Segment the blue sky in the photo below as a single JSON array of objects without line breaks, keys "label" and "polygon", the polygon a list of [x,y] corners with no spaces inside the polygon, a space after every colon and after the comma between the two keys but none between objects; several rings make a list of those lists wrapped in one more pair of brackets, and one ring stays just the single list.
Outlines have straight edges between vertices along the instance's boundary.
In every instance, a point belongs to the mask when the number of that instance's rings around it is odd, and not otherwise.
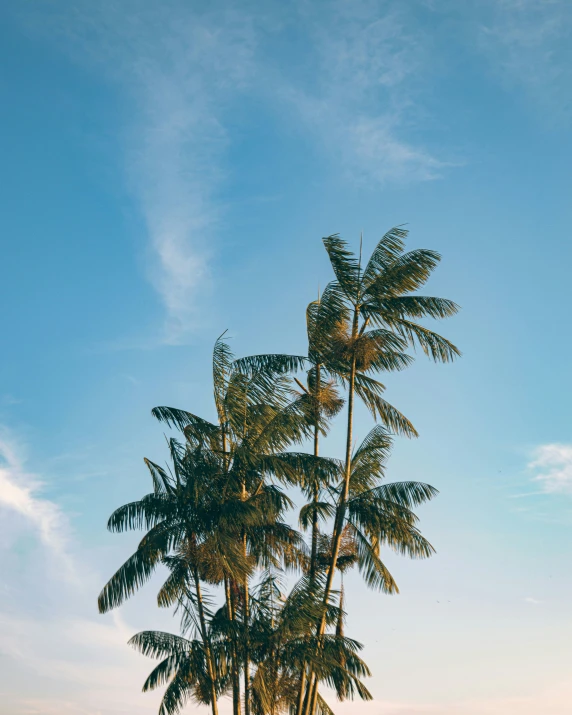
[{"label": "blue sky", "polygon": [[[388,558],[403,593],[392,598],[364,591],[358,580],[348,583],[351,634],[366,643],[374,703],[336,705],[336,712],[370,715],[563,715],[570,703],[572,464],[569,304],[572,59],[572,7],[564,0],[491,0],[471,1],[233,3],[40,1],[3,3],[0,36],[2,235],[0,415],[0,567],[0,676],[6,715],[111,715],[156,712],[157,697],[138,692],[151,664],[124,644],[140,628],[176,628],[175,622],[154,607],[152,584],[116,615],[97,616],[95,598],[103,582],[128,553],[134,539],[109,535],[103,526],[112,508],[147,491],[142,458],[164,459],[163,429],[149,417],[151,406],[169,404],[212,416],[209,376],[211,343],[228,327],[236,354],[304,350],[304,307],[330,277],[320,237],[336,232],[357,243],[362,230],[367,251],[392,224],[409,223],[411,245],[438,249],[444,258],[429,288],[462,304],[461,314],[439,327],[464,350],[461,362],[440,367],[421,360],[404,373],[387,377],[388,398],[413,420],[421,438],[396,444],[389,477],[422,479],[438,487],[442,495],[422,512],[422,525],[439,554],[423,563]],[[341,426],[328,441],[328,452],[339,455]],[[360,412],[356,430],[363,437],[371,422]]]}]

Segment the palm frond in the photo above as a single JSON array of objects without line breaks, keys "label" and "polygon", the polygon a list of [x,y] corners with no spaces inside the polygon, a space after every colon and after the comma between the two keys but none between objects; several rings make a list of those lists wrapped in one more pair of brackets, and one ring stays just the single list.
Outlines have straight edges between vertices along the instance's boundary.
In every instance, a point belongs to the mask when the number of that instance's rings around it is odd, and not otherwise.
[{"label": "palm frond", "polygon": [[163,493],[152,493],[144,497],[138,501],[129,503],[120,507],[113,512],[108,521],[107,526],[108,530],[112,532],[119,533],[129,530],[141,529],[154,527],[172,513],[172,499]]},{"label": "palm frond", "polygon": [[233,368],[238,371],[246,375],[250,375],[261,372],[273,375],[296,372],[305,369],[307,358],[302,356],[283,354],[260,354],[237,359],[233,363]]},{"label": "palm frond", "polygon": [[417,290],[426,283],[432,272],[438,264],[441,258],[439,254],[435,251],[424,249],[419,249],[397,256],[395,260],[387,262],[383,269],[371,276],[367,283],[367,293],[368,297],[380,298],[400,295]]},{"label": "palm frond", "polygon": [[99,613],[105,613],[120,605],[142,585],[149,579],[161,559],[161,554],[156,550],[150,550],[138,549],[117,571],[103,588],[98,598]]},{"label": "palm frond", "polygon": [[184,410],[163,406],[152,408],[152,415],[158,420],[178,429],[186,434],[187,438],[195,444],[201,444],[204,442],[217,444],[220,433],[220,427],[189,412]]},{"label": "palm frond", "polygon": [[384,234],[373,251],[363,273],[363,280],[365,285],[368,286],[378,277],[380,273],[386,271],[399,257],[403,250],[408,231],[401,226],[397,226],[392,228]]},{"label": "palm frond", "polygon": [[179,657],[171,655],[160,662],[151,672],[145,681],[142,690],[145,692],[151,691],[161,686],[168,684],[172,678],[176,675],[179,665]]},{"label": "palm frond", "polygon": [[320,694],[318,692],[317,701],[317,715],[336,715],[332,709]]},{"label": "palm frond", "polygon": [[329,351],[331,341],[337,333],[340,325],[344,324],[349,319],[349,313],[345,297],[340,285],[336,280],[328,284],[320,297],[308,305],[306,313],[306,321],[308,341],[308,358],[313,365],[324,362]]},{"label": "palm frond", "polygon": [[104,613],[120,605],[150,578],[155,569],[162,559],[177,543],[181,538],[181,534],[172,528],[172,524],[168,522],[161,522],[152,528],[141,541],[137,549],[114,574],[102,590],[98,598],[99,612]]},{"label": "palm frond", "polygon": [[216,408],[220,424],[223,424],[227,418],[224,405],[226,392],[229,378],[232,371],[234,356],[229,346],[227,341],[224,337],[227,331],[225,331],[215,342],[213,353],[213,388]]},{"label": "palm frond", "polygon": [[419,345],[425,354],[437,362],[451,362],[457,357],[462,356],[460,350],[450,341],[438,334],[420,325],[405,319],[391,317],[391,323],[395,330],[413,345]]},{"label": "palm frond", "polygon": [[191,652],[193,646],[192,642],[182,637],[167,632],[159,631],[141,631],[133,636],[127,643],[144,655],[156,659],[170,657],[183,656]]},{"label": "palm frond", "polygon": [[322,501],[320,501],[307,503],[301,507],[298,518],[301,528],[306,529],[310,528],[312,524],[314,514],[316,514],[319,519],[324,521],[333,517],[335,513],[335,508],[331,503]]},{"label": "palm frond", "polygon": [[193,694],[196,700],[205,704],[210,702],[204,694],[197,698],[197,690],[200,692],[201,688],[197,689],[197,685],[193,680],[191,675],[187,673],[186,669],[179,670],[168,686],[163,696],[159,710],[159,715],[178,715],[184,707]]},{"label": "palm frond", "polygon": [[340,238],[339,234],[335,234],[322,239],[330,260],[337,281],[349,301],[353,303],[359,300],[360,272],[359,263],[352,252],[347,249],[347,242]]},{"label": "palm frond", "polygon": [[355,540],[358,556],[358,567],[369,587],[377,589],[387,594],[398,594],[399,590],[395,581],[389,570],[381,560],[370,542],[357,526],[350,524],[351,531]]},{"label": "palm frond", "polygon": [[432,296],[412,295],[402,296],[384,298],[376,302],[376,307],[386,315],[390,316],[394,315],[401,318],[418,318],[429,317],[435,319],[442,319],[450,317],[456,314],[460,309],[458,305],[451,300]]},{"label": "palm frond", "polygon": [[381,396],[385,389],[383,385],[374,379],[359,372],[355,377],[355,387],[356,393],[361,399],[376,420],[379,419],[382,424],[396,434],[400,434],[410,438],[419,436],[416,429],[408,419],[398,410]]},{"label": "palm frond", "polygon": [[392,502],[408,509],[414,508],[423,504],[437,496],[439,492],[433,486],[420,482],[406,481],[404,482],[391,482],[377,486],[368,492],[357,496],[356,499],[371,498],[377,499],[384,503]]}]

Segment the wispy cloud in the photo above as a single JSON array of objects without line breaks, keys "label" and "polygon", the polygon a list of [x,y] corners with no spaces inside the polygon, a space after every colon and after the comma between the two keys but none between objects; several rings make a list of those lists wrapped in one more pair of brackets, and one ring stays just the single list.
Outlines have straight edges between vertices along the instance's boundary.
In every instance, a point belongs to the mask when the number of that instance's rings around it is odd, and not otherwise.
[{"label": "wispy cloud", "polygon": [[323,6],[314,13],[307,7],[301,21],[308,31],[308,44],[315,52],[304,80],[282,86],[286,95],[329,154],[343,167],[350,178],[381,184],[431,180],[439,177],[448,164],[422,145],[404,137],[419,128],[423,114],[418,99],[419,79],[426,65],[428,50],[404,6],[391,2],[379,4],[363,0],[352,2],[341,0],[328,6],[328,18],[324,23]]},{"label": "wispy cloud", "polygon": [[[214,3],[206,9],[179,0],[151,3],[126,0],[120,3],[79,0],[72,7],[49,0],[40,0],[29,13],[28,22],[82,63],[120,88],[125,123],[121,131],[126,179],[140,206],[148,234],[148,274],[166,309],[166,325],[162,340],[168,343],[183,342],[199,319],[196,305],[210,302],[197,297],[209,291],[211,258],[223,215],[220,191],[229,174],[227,152],[236,122],[229,109],[233,100],[255,96],[276,108],[289,106],[288,117],[308,130],[327,156],[350,178],[379,184],[435,179],[448,165],[420,142],[406,136],[419,130],[421,113],[413,87],[419,87],[425,56],[423,33],[409,29],[412,24],[402,3],[337,0],[329,4],[296,2],[287,7],[277,3],[242,5],[239,12],[229,3]],[[276,46],[288,46],[288,55],[281,55]]]},{"label": "wispy cloud", "polygon": [[4,406],[11,406],[21,404],[22,400],[14,396],[9,394],[4,394],[0,399],[0,403]]},{"label": "wispy cloud", "polygon": [[71,567],[71,562],[68,557],[66,547],[69,528],[67,520],[57,504],[41,496],[42,485],[38,477],[26,469],[21,445],[3,428],[0,432],[0,509],[20,515],[33,527],[46,547]]},{"label": "wispy cloud", "polygon": [[533,605],[538,605],[542,603],[542,601],[541,601],[529,596],[524,599],[525,603],[527,603]]},{"label": "wispy cloud", "polygon": [[543,492],[548,493],[561,493],[572,494],[572,445],[554,443],[539,446],[534,450],[533,458],[527,466],[534,472],[533,481],[538,482]]},{"label": "wispy cloud", "polygon": [[[22,715],[61,713],[88,715],[126,715],[133,712],[157,712],[159,695],[144,696],[140,693],[141,685],[152,666],[148,661],[127,647],[126,643],[135,631],[115,612],[104,617],[96,614],[96,594],[103,581],[93,563],[93,552],[86,551],[76,533],[72,552],[72,530],[67,515],[60,506],[42,496],[43,478],[28,469],[22,445],[14,435],[3,429],[0,433],[0,549],[0,569],[5,576],[0,587],[0,656],[3,662],[2,675],[3,706],[6,712]],[[37,549],[22,548],[22,542],[36,541]]]},{"label": "wispy cloud", "polygon": [[572,53],[569,39],[572,28],[572,5],[566,0],[493,0],[481,6],[480,45],[491,61],[494,70],[504,81],[519,85],[531,94],[544,111],[550,109],[551,119],[555,114],[570,116],[571,109]]},{"label": "wispy cloud", "polygon": [[26,17],[27,24],[56,40],[75,60],[115,84],[121,91],[125,122],[121,132],[126,180],[140,207],[148,234],[148,276],[163,301],[167,316],[163,339],[167,343],[181,343],[197,323],[197,293],[209,288],[209,259],[221,214],[216,195],[225,176],[223,156],[228,143],[227,131],[221,119],[222,108],[245,82],[250,72],[254,37],[249,18],[228,8],[218,12],[203,10],[175,0],[158,3],[142,3],[129,0],[121,3],[80,1],[65,7],[47,0],[40,3]]},{"label": "wispy cloud", "polygon": [[123,79],[134,91],[140,113],[128,143],[127,156],[130,183],[139,198],[148,229],[153,254],[158,260],[149,260],[149,277],[164,301],[168,317],[165,335],[166,342],[179,342],[196,323],[197,292],[209,289],[208,259],[220,214],[215,195],[225,174],[223,155],[228,143],[227,131],[220,119],[221,107],[248,74],[252,39],[248,23],[231,13],[213,18],[177,12],[174,18],[163,15],[146,30],[156,31],[160,27],[155,43],[144,43],[140,37],[134,37],[133,57],[136,64],[127,63]]},{"label": "wispy cloud", "polygon": [[75,613],[67,614],[51,611],[49,619],[39,619],[34,617],[0,613],[0,651],[7,671],[14,673],[24,672],[28,678],[51,683],[51,687],[39,689],[30,685],[18,694],[6,683],[2,690],[13,715],[46,715],[50,713],[69,713],[75,715],[126,715],[133,712],[156,713],[160,694],[141,694],[141,686],[152,665],[152,661],[148,661],[127,647],[126,643],[134,631],[124,625],[118,617],[99,623],[77,614],[83,610],[76,605]]}]

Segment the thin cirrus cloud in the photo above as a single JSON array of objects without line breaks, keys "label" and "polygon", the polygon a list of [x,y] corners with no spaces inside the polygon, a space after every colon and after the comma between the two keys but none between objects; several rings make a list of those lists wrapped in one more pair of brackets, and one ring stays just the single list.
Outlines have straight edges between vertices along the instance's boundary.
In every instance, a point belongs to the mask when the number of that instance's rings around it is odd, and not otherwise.
[{"label": "thin cirrus cloud", "polygon": [[[116,612],[104,617],[96,615],[96,595],[102,581],[92,564],[90,555],[75,537],[72,553],[72,530],[68,517],[62,508],[41,494],[42,480],[28,469],[21,445],[12,434],[3,429],[0,433],[0,567],[6,576],[0,588],[0,651],[4,675],[2,700],[5,711],[20,715],[59,713],[120,715],[132,712],[157,712],[158,696],[146,697],[140,694],[141,685],[150,668],[149,662],[127,647],[126,643],[134,632]],[[27,684],[24,689],[19,684],[21,679]],[[44,686],[35,686],[38,679]]]},{"label": "thin cirrus cloud", "polygon": [[[26,673],[27,687],[23,689],[8,687],[7,679],[3,692],[3,703],[13,715],[45,715],[64,713],[76,715],[126,715],[133,712],[153,714],[157,712],[161,694],[141,694],[141,685],[154,664],[126,646],[126,642],[133,633],[115,613],[105,623],[88,619],[85,608],[76,602],[67,613],[52,611],[45,620],[26,615],[0,613],[0,653],[3,657],[5,672]],[[38,688],[33,683],[39,679],[45,685]],[[45,687],[47,681],[51,687]]]},{"label": "thin cirrus cloud", "polygon": [[27,470],[17,441],[4,429],[0,434],[0,509],[22,517],[36,532],[43,543],[50,551],[70,565],[66,552],[68,526],[67,521],[58,505],[40,495],[41,484],[36,476]]},{"label": "thin cirrus cloud", "polygon": [[533,481],[539,484],[543,492],[550,494],[567,494],[572,495],[572,445],[553,443],[539,446],[534,451],[532,460],[528,464],[529,469],[534,473]]},{"label": "thin cirrus cloud", "polygon": [[405,137],[417,129],[423,113],[418,91],[430,59],[423,35],[417,31],[415,20],[403,5],[389,2],[380,5],[362,0],[351,2],[335,2],[331,4],[326,21],[321,11],[305,8],[300,20],[307,36],[307,44],[314,52],[311,64],[313,72],[304,71],[305,78],[293,82],[286,80],[279,86],[282,93],[292,104],[298,117],[315,135],[318,144],[341,166],[349,180],[375,184],[404,183],[438,179],[449,164],[418,143]]},{"label": "thin cirrus cloud", "polygon": [[[78,0],[72,8],[52,0],[39,0],[24,19],[39,32],[55,40],[75,59],[121,89],[125,125],[118,131],[123,147],[125,179],[138,204],[147,229],[147,273],[164,306],[166,319],[160,342],[183,343],[200,320],[198,308],[211,285],[212,246],[216,247],[225,216],[220,189],[235,179],[227,150],[238,139],[229,120],[231,103],[255,97],[271,106],[280,117],[306,131],[323,155],[348,181],[378,185],[434,180],[462,162],[425,143],[421,129],[433,120],[424,110],[424,93],[434,80],[434,48],[415,15],[419,5],[362,0],[288,4],[246,2],[238,10],[229,2],[217,2],[203,10],[183,1],[99,3]],[[532,90],[542,105],[565,110],[570,98],[570,44],[566,40],[572,25],[572,6],[565,0],[492,0],[473,8],[455,9],[462,25],[492,64],[495,74]],[[438,15],[453,10],[448,0],[424,3]],[[276,47],[290,47],[288,55],[281,56]]]},{"label": "thin cirrus cloud", "polygon": [[[208,247],[214,236],[221,214],[214,195],[225,177],[224,154],[229,142],[227,130],[219,118],[228,99],[246,80],[251,62],[251,36],[249,23],[230,13],[217,22],[210,18],[198,18],[185,14],[145,27],[133,40],[131,54],[127,59],[122,79],[132,88],[139,112],[134,129],[126,147],[128,181],[139,201],[147,226],[153,258],[149,261],[149,278],[163,300],[167,316],[164,337],[165,343],[181,342],[196,323],[197,291],[209,289]],[[146,30],[152,32],[158,27],[162,29],[149,43],[141,40]],[[127,60],[137,58],[133,64]]]},{"label": "thin cirrus cloud", "polygon": [[[415,129],[418,105],[411,87],[424,64],[423,36],[408,29],[412,22],[398,3],[336,2],[327,5],[296,2],[286,8],[277,3],[245,4],[238,13],[230,3],[219,3],[204,11],[175,0],[160,3],[91,3],[80,0],[72,9],[44,0],[27,17],[28,24],[58,40],[72,58],[121,88],[126,120],[121,132],[126,182],[138,203],[147,228],[148,277],[160,297],[167,314],[161,342],[181,343],[198,324],[197,307],[211,283],[212,246],[216,244],[225,213],[218,193],[226,180],[234,180],[226,152],[235,138],[227,120],[231,103],[254,95],[312,135],[327,161],[335,162],[349,180],[378,183],[422,181],[438,178],[448,165],[421,144],[405,137],[402,126]],[[285,36],[298,38],[291,52],[308,54],[301,73],[276,53],[274,40],[283,41]]]},{"label": "thin cirrus cloud", "polygon": [[569,39],[572,28],[572,5],[566,0],[492,0],[480,6],[479,41],[481,49],[490,59],[495,72],[506,82],[519,85],[532,97],[549,120],[569,119],[571,112],[572,53]]},{"label": "thin cirrus cloud", "polygon": [[539,605],[543,602],[541,601],[529,596],[524,599],[525,603],[527,603],[533,605]]},{"label": "thin cirrus cloud", "polygon": [[216,194],[226,174],[224,155],[229,142],[228,133],[221,118],[225,106],[246,83],[251,69],[253,36],[250,19],[229,9],[216,13],[195,11],[185,3],[169,0],[160,4],[126,1],[121,3],[79,1],[71,8],[46,0],[27,13],[22,12],[22,20],[28,28],[58,43],[74,61],[119,89],[125,124],[116,130],[122,146],[125,182],[137,202],[147,230],[147,273],[165,308],[166,320],[160,342],[175,344],[182,342],[197,323],[197,294],[209,288],[209,253],[221,216]]}]

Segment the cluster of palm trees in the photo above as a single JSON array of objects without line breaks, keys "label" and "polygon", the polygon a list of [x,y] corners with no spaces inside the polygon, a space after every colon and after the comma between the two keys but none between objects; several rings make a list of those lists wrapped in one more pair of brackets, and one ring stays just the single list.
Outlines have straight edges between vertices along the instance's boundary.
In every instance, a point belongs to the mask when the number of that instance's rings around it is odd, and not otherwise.
[{"label": "cluster of palm trees", "polygon": [[[217,714],[220,697],[232,696],[233,715],[330,715],[332,711],[319,691],[327,686],[340,698],[371,697],[362,680],[370,672],[359,654],[362,645],[344,635],[344,586],[336,587],[336,574],[357,566],[368,586],[392,594],[399,589],[382,559],[383,546],[415,559],[429,557],[434,549],[419,531],[414,508],[435,496],[435,488],[419,482],[383,482],[393,435],[417,436],[412,423],[383,398],[384,385],[373,377],[376,373],[404,369],[413,361],[408,349],[418,347],[434,361],[448,362],[460,354],[451,342],[417,322],[419,318],[446,318],[458,310],[452,301],[417,294],[441,258],[431,250],[405,251],[406,230],[397,226],[383,235],[366,265],[349,251],[346,243],[336,235],[323,239],[335,277],[307,310],[308,351],[306,356],[271,354],[235,359],[223,334],[214,344],[213,383],[217,421],[209,421],[185,410],[157,406],[152,415],[181,433],[179,439],[169,439],[170,468],[145,460],[152,479],[152,491],[139,500],[118,508],[109,519],[109,530],[143,529],[145,533],[137,548],[104,587],[98,599],[101,613],[116,607],[133,594],[161,566],[166,577],[157,597],[159,607],[171,607],[180,615],[181,635],[146,630],[133,637],[130,644],[160,661],[144,683],[144,691],[166,685],[160,715],[178,713],[189,700],[207,705]],[[345,404],[348,413],[344,460],[320,456],[320,442]],[[353,425],[356,399],[361,400],[378,423],[355,449]],[[298,507],[297,529],[286,522]],[[299,451],[304,443],[313,445],[310,452]],[[296,507],[288,493],[304,503]]]}]

